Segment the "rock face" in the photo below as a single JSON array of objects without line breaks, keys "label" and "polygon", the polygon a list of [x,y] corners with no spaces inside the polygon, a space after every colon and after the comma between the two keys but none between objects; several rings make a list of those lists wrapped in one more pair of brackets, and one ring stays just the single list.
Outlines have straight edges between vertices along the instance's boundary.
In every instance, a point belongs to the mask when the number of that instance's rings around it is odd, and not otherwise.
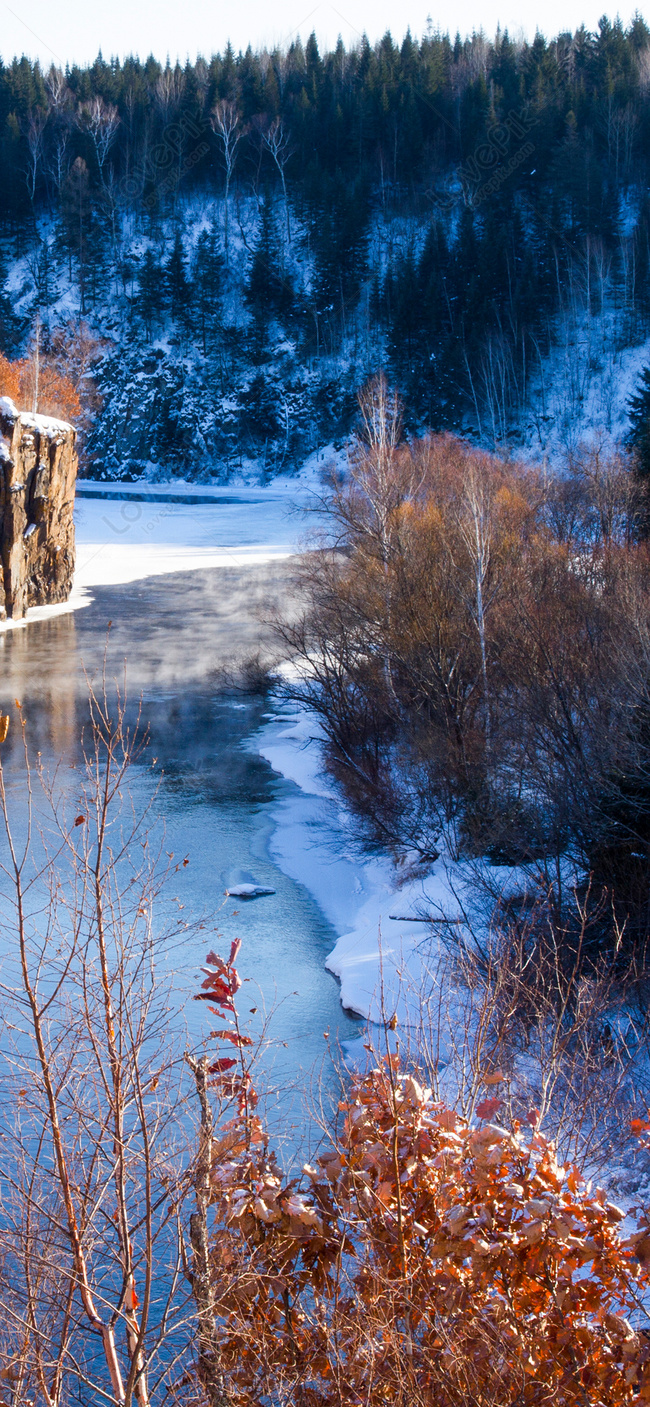
[{"label": "rock face", "polygon": [[17,411],[11,399],[0,397],[0,558],[2,573],[0,580],[0,618],[21,618],[29,607],[66,601],[70,593],[75,563],[75,545],[73,512],[77,469],[76,432],[68,423],[51,418]]}]

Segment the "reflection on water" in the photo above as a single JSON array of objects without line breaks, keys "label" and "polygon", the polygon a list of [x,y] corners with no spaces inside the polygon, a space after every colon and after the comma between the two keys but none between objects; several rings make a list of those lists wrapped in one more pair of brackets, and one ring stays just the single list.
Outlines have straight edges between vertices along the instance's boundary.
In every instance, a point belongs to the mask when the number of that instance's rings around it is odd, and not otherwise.
[{"label": "reflection on water", "polygon": [[[336,936],[305,889],[279,871],[268,856],[271,804],[291,787],[244,745],[264,718],[264,700],[223,694],[214,684],[221,665],[253,651],[261,633],[258,612],[282,592],[285,568],[278,564],[243,573],[229,569],[153,578],[129,585],[96,590],[93,604],[84,610],[38,622],[0,637],[1,669],[0,708],[19,698],[23,703],[32,751],[40,751],[47,768],[63,758],[62,781],[73,780],[72,764],[79,758],[79,737],[87,717],[87,678],[100,679],[105,655],[107,679],[128,677],[128,717],[134,719],[142,699],[142,719],[149,737],[146,753],[132,775],[131,790],[138,805],[153,800],[154,816],[165,828],[165,849],[191,862],[174,877],[170,899],[181,904],[187,920],[204,917],[210,925],[204,937],[189,936],[172,957],[179,970],[179,1009],[190,1028],[190,1040],[199,1040],[208,1025],[202,1005],[189,1000],[206,946],[216,944],[225,952],[233,936],[244,939],[239,965],[244,980],[260,985],[267,1008],[279,1004],[274,1020],[274,1079],[301,1087],[324,1058],[324,1031],[342,1039],[359,1032],[359,1024],[341,1011],[337,984],[322,966]],[[14,724],[2,753],[13,804],[21,807],[24,790],[24,761]],[[259,883],[277,891],[252,903],[224,899],[225,888],[239,869],[251,872]],[[251,984],[251,1006],[263,1005]]]}]

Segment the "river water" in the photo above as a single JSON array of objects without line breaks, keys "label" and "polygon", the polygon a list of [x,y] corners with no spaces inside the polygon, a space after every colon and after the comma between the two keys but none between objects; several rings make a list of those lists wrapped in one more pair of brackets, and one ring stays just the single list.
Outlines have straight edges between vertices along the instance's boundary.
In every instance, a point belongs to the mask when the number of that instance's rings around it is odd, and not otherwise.
[{"label": "river water", "polygon": [[[153,820],[165,830],[165,849],[190,862],[172,881],[172,890],[191,928],[174,953],[179,1024],[187,1023],[190,1043],[199,1042],[207,1024],[203,1005],[191,1002],[200,963],[209,944],[226,953],[234,936],[243,938],[239,967],[255,1005],[276,1009],[271,1023],[273,1080],[283,1087],[286,1106],[298,1120],[299,1097],[319,1075],[331,1079],[324,1032],[334,1041],[360,1035],[359,1022],[342,1011],[337,981],[323,967],[337,936],[307,890],[276,867],[269,853],[274,807],[294,786],[274,773],[254,747],[254,738],[268,714],[268,701],[223,686],[222,667],[253,650],[262,628],[257,619],[285,589],[287,564],[275,561],[261,566],[199,570],[147,577],[127,584],[94,587],[90,606],[37,621],[0,636],[0,707],[11,709],[12,725],[2,754],[12,803],[20,809],[24,792],[24,764],[15,725],[14,698],[23,701],[31,752],[39,751],[47,769],[59,763],[62,785],[80,755],[80,734],[87,717],[87,676],[100,679],[105,655],[108,682],[126,672],[131,718],[142,700],[142,720],[150,735],[145,754],[131,776],[131,788],[138,805],[153,799]],[[225,889],[242,871],[276,893],[249,903],[224,900]],[[191,922],[202,918],[221,935],[192,933]]]}]

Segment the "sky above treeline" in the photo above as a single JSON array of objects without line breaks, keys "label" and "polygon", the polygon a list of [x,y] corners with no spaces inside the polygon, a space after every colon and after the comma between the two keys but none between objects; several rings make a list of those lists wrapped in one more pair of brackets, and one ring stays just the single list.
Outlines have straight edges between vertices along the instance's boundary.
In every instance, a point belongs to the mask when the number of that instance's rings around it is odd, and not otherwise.
[{"label": "sky above treeline", "polygon": [[[0,56],[5,63],[23,53],[47,66],[91,63],[101,49],[105,58],[135,54],[144,59],[151,53],[164,62],[168,55],[171,62],[222,51],[229,39],[235,49],[287,46],[299,36],[304,40],[314,31],[322,48],[333,47],[340,35],[348,47],[365,33],[372,42],[389,30],[400,41],[408,27],[418,39],[429,30],[467,35],[480,29],[491,38],[499,25],[513,36],[533,37],[537,29],[548,37],[583,25],[594,30],[603,11],[602,0],[497,0],[455,0],[454,5],[436,0],[412,0],[408,6],[393,0],[328,0],[313,4],[311,0],[238,0],[237,4],[217,0],[95,0],[12,0],[0,0]],[[628,25],[638,5],[632,4],[617,11],[624,24]]]}]

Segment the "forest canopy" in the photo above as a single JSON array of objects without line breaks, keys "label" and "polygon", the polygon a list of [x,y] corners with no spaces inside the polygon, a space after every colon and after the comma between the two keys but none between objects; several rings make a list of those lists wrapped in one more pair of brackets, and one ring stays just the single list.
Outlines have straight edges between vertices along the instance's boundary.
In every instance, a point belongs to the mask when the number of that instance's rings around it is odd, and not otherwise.
[{"label": "forest canopy", "polygon": [[[431,33],[396,44],[390,36],[321,54],[314,36],[283,51],[226,52],[182,66],[131,58],[45,71],[25,58],[0,64],[0,229],[6,268],[22,259],[19,294],[0,296],[0,349],[8,356],[21,352],[35,314],[58,321],[62,299],[120,341],[119,360],[107,363],[103,390],[116,403],[127,379],[141,373],[164,409],[128,447],[112,420],[103,424],[92,454],[99,473],[128,458],[161,460],[251,453],[278,468],[351,427],[358,385],[384,365],[404,398],[407,427],[463,430],[490,444],[503,444],[532,415],[541,442],[548,417],[543,367],[570,321],[565,350],[575,366],[565,380],[573,409],[581,404],[599,349],[580,334],[579,316],[614,318],[605,342],[614,352],[644,340],[650,321],[650,205],[647,194],[650,142],[650,30],[640,15],[627,27],[603,17],[598,28],[529,41]],[[188,352],[200,391],[216,384],[221,399],[209,417],[188,409]],[[166,337],[166,363],[147,366],[143,345]]]}]

